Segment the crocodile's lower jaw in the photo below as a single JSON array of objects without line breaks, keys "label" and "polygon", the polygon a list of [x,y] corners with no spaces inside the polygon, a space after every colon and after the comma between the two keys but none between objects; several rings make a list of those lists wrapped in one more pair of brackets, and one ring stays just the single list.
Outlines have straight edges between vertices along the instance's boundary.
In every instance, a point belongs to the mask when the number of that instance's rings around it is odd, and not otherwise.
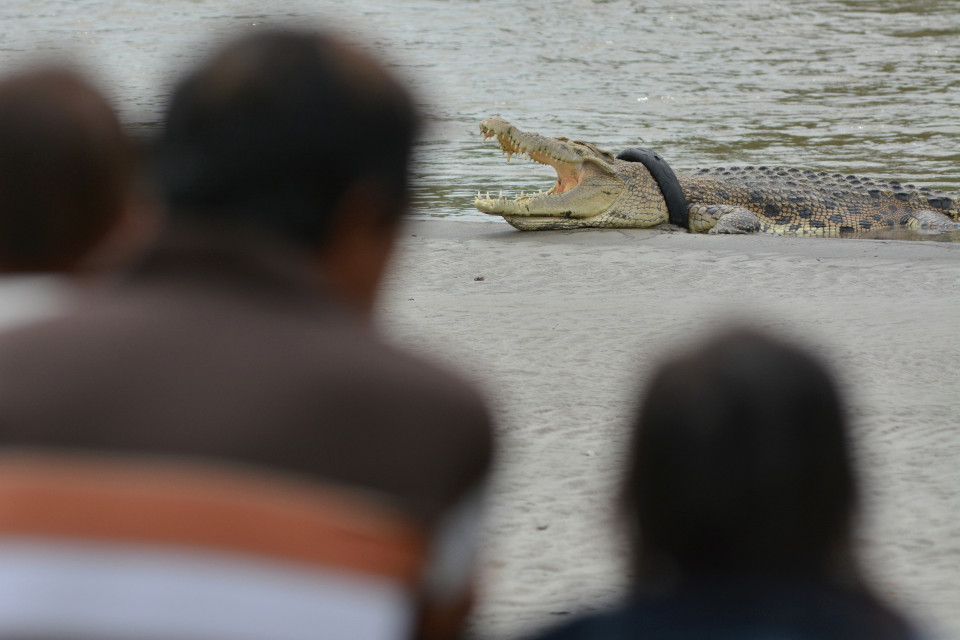
[{"label": "crocodile's lower jaw", "polygon": [[588,227],[590,226],[590,218],[583,218],[575,219],[559,217],[537,216],[537,217],[513,215],[503,215],[504,220],[516,229],[525,231],[532,230],[569,229]]},{"label": "crocodile's lower jaw", "polygon": [[561,211],[564,207],[551,199],[560,197],[550,193],[541,193],[530,195],[522,195],[515,199],[507,199],[502,196],[495,198],[477,196],[474,202],[475,207],[480,211],[491,215],[508,216],[514,215],[544,217],[567,217],[565,216],[550,216],[549,211]]},{"label": "crocodile's lower jaw", "polygon": [[497,198],[481,197],[478,195],[474,202],[475,207],[480,211],[492,215],[498,215],[502,216],[509,215],[522,215],[526,213],[523,209],[521,204],[516,200],[508,200],[502,197]]}]

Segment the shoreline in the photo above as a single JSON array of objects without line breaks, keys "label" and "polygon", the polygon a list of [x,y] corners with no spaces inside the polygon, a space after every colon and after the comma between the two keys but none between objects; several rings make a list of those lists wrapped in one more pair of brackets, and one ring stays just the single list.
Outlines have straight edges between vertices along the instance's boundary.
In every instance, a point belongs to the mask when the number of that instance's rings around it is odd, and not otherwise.
[{"label": "shoreline", "polygon": [[960,401],[956,389],[960,369],[960,244],[895,240],[793,238],[763,235],[714,236],[657,230],[516,231],[504,223],[410,219],[402,231],[393,271],[382,289],[377,321],[390,340],[455,368],[486,391],[496,416],[499,448],[485,533],[482,580],[471,631],[478,638],[513,638],[615,601],[625,589],[623,546],[615,531],[614,494],[622,465],[626,423],[645,377],[665,352],[708,334],[724,322],[742,321],[809,346],[836,372],[850,409],[855,452],[862,481],[862,517],[857,539],[866,574],[878,593],[939,637],[959,637],[960,505]]}]

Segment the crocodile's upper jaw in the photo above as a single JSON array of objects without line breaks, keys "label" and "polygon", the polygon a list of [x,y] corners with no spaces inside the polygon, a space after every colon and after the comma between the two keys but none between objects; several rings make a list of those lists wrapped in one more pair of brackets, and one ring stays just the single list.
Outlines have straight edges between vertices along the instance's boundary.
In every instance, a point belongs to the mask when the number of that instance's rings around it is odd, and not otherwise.
[{"label": "crocodile's upper jaw", "polygon": [[[503,216],[512,224],[522,218],[522,227],[556,226],[559,221],[597,216],[607,210],[617,199],[623,184],[613,166],[614,156],[588,143],[561,138],[550,138],[534,133],[520,131],[501,118],[488,118],[479,123],[484,140],[494,137],[509,160],[514,154],[550,166],[557,171],[557,179],[550,191],[507,199],[501,195],[495,198],[476,196],[475,205],[482,212]],[[603,189],[590,188],[603,185]]]}]

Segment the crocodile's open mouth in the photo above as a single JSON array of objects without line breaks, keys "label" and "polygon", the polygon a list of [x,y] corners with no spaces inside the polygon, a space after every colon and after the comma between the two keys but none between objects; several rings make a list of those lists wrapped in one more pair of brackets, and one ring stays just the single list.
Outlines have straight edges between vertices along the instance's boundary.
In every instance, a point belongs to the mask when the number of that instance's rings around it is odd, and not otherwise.
[{"label": "crocodile's open mouth", "polygon": [[474,205],[481,211],[495,215],[551,217],[566,218],[583,216],[581,212],[570,206],[572,193],[584,180],[592,175],[611,172],[606,163],[613,160],[612,155],[595,147],[591,144],[562,137],[550,138],[534,133],[520,131],[501,118],[487,118],[480,123],[481,135],[484,141],[494,137],[509,161],[514,156],[526,158],[538,163],[553,167],[557,175],[556,181],[548,191],[527,194],[522,192],[518,197],[511,199],[504,197],[502,192],[496,197],[490,197],[489,191],[485,196],[478,193]]},{"label": "crocodile's open mouth", "polygon": [[[545,147],[534,149],[525,146],[523,142],[511,134],[516,130],[512,127],[507,131],[499,132],[489,127],[490,120],[484,120],[480,126],[482,139],[485,141],[495,137],[501,148],[501,153],[506,155],[508,163],[514,155],[521,158],[526,158],[535,162],[553,167],[557,173],[557,180],[550,190],[545,193],[541,190],[537,195],[556,195],[564,193],[576,187],[580,182],[584,174],[582,158],[573,162],[564,160],[550,153]],[[535,195],[527,196],[522,194],[515,201],[528,200]],[[558,138],[559,141],[566,141],[566,138]],[[499,199],[503,199],[502,194]]]}]

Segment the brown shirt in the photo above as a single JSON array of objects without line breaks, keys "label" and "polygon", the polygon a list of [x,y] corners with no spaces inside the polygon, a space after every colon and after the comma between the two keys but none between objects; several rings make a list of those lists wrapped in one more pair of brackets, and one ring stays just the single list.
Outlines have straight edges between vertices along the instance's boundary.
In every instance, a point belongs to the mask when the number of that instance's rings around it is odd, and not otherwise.
[{"label": "brown shirt", "polygon": [[489,414],[479,394],[452,374],[387,345],[363,322],[322,296],[303,255],[295,247],[192,231],[167,239],[129,273],[64,317],[0,334],[0,446],[24,446],[60,450],[171,455],[251,464],[384,493],[429,523],[481,483],[489,468],[492,440]]}]

